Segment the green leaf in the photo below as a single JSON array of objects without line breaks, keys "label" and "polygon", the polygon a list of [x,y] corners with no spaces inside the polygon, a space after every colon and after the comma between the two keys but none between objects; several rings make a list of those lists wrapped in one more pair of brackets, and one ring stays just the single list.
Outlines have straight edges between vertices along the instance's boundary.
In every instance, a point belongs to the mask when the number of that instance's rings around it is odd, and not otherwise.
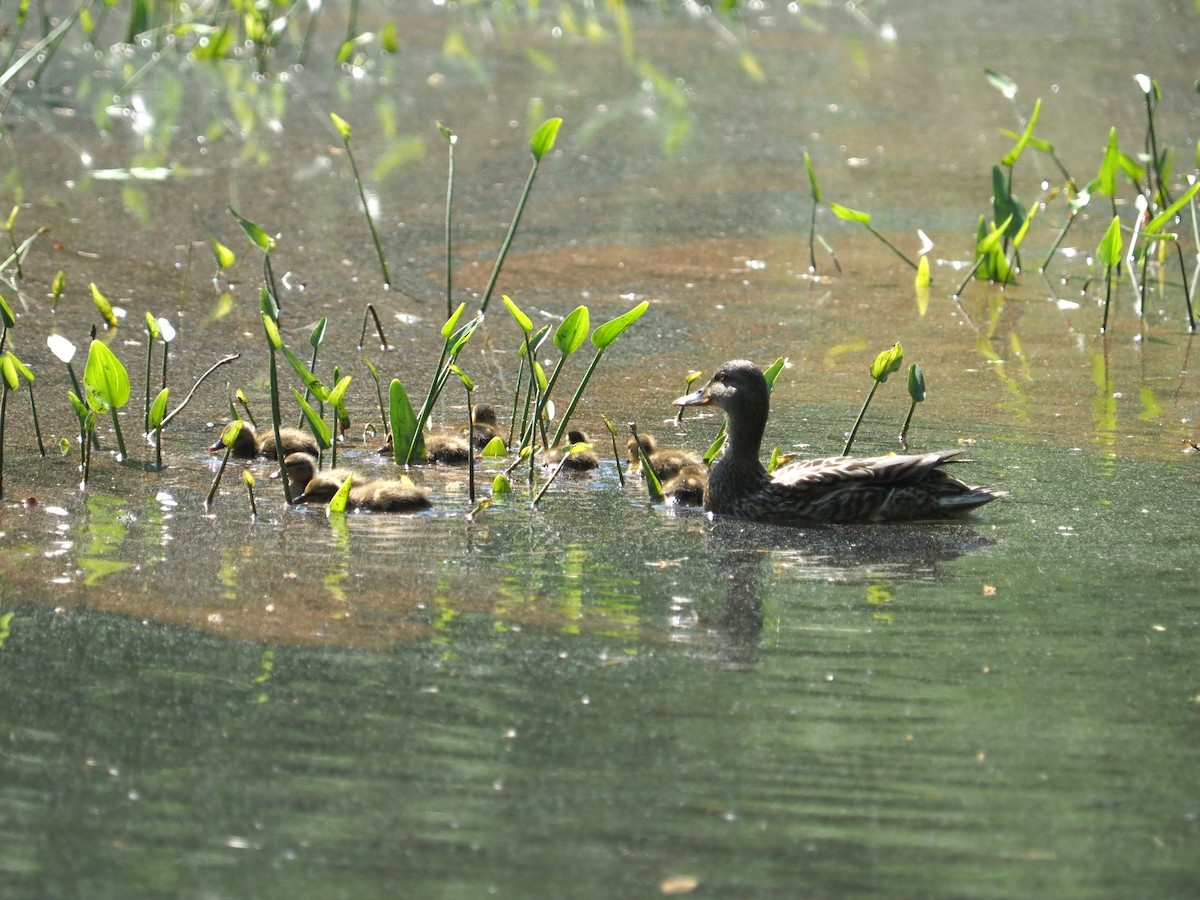
[{"label": "green leaf", "polygon": [[885,383],[890,375],[895,372],[901,367],[903,356],[903,350],[900,342],[896,342],[892,347],[882,352],[876,357],[871,366],[871,377],[881,383]]},{"label": "green leaf", "polygon": [[282,346],[282,342],[276,322],[268,315],[264,313],[261,317],[263,325],[269,344],[275,351],[279,351]]},{"label": "green leaf", "polygon": [[324,339],[327,328],[327,317],[322,317],[315,325],[309,336],[309,342],[311,347],[315,350],[320,346]]},{"label": "green leaf", "polygon": [[843,206],[834,202],[830,202],[829,206],[832,212],[839,218],[848,221],[852,221],[867,224],[871,223],[872,216],[868,213]]},{"label": "green leaf", "polygon": [[238,222],[249,239],[266,254],[276,249],[276,241],[259,226],[241,215],[231,207],[228,209]]},{"label": "green leaf", "polygon": [[150,408],[149,415],[149,425],[151,430],[155,430],[161,425],[166,413],[166,409],[169,392],[169,388],[163,387],[155,398]]},{"label": "green leaf", "polygon": [[497,497],[511,494],[512,490],[511,483],[507,477],[502,472],[494,478],[492,485],[492,494]]},{"label": "green leaf", "polygon": [[465,302],[459,304],[459,306],[446,321],[442,327],[440,333],[445,338],[449,338],[455,331],[459,319],[466,306]]},{"label": "green leaf", "polygon": [[473,391],[475,387],[474,383],[466,372],[462,368],[455,364],[450,364],[449,369],[453,374],[457,375],[467,391]]},{"label": "green leaf", "polygon": [[562,124],[562,118],[555,117],[545,121],[536,131],[530,141],[530,148],[535,160],[540,160],[553,148],[559,129]]},{"label": "green leaf", "polygon": [[353,477],[349,473],[327,505],[327,514],[344,514],[348,504],[348,499]]},{"label": "green leaf", "polygon": [[533,329],[532,323],[528,316],[511,300],[509,296],[502,294],[502,301],[512,317],[527,336]]},{"label": "green leaf", "polygon": [[485,446],[481,452],[482,457],[486,459],[504,459],[507,455],[507,449],[502,439],[498,436],[491,439]]},{"label": "green leaf", "polygon": [[233,251],[214,237],[210,235],[209,242],[218,268],[223,269],[228,269],[235,265],[237,260],[236,255]]},{"label": "green leaf", "polygon": [[648,301],[642,301],[636,306],[619,316],[604,323],[596,328],[592,335],[591,342],[600,350],[606,350],[627,328],[641,317],[647,310],[649,306]]},{"label": "green leaf", "polygon": [[1032,133],[1040,115],[1041,99],[1037,99],[1029,121],[1023,133],[1014,146],[1002,160],[1003,165],[1011,168],[1019,158],[1025,147],[1032,137]]},{"label": "green leaf", "polygon": [[332,389],[327,393],[326,402],[335,406],[340,406],[347,389],[352,380],[352,375],[347,375],[342,377]]},{"label": "green leaf", "polygon": [[[52,282],[52,294],[55,300],[58,300],[64,293],[66,281],[66,276],[64,270],[59,270],[56,274]],[[3,298],[0,296],[0,304],[3,304]]]},{"label": "green leaf", "polygon": [[329,115],[334,126],[344,141],[349,141],[352,136],[352,128],[346,121],[335,113],[331,112]]},{"label": "green leaf", "polygon": [[130,382],[126,369],[112,351],[100,341],[92,339],[83,375],[83,381],[88,406],[98,412],[106,412],[123,407],[128,401],[130,394]]},{"label": "green leaf", "polygon": [[808,152],[804,150],[804,162],[812,193],[814,203],[821,203],[821,193],[815,172]]},{"label": "green leaf", "polygon": [[118,327],[119,322],[110,303],[94,283],[89,283],[89,288],[95,305],[101,316],[109,326],[114,328]]},{"label": "green leaf", "polygon": [[401,382],[397,379],[393,379],[390,384],[389,392],[390,410],[390,423],[393,439],[393,453],[395,461],[402,465],[408,457],[408,449],[411,444],[416,443],[412,456],[414,460],[421,461],[425,457],[423,439],[417,430],[417,419],[406,392]]},{"label": "green leaf", "polygon": [[260,305],[260,312],[264,315],[268,316],[273,322],[278,322],[279,312],[278,304],[275,299],[265,287],[260,287],[259,295]]},{"label": "green leaf", "polygon": [[787,357],[778,357],[764,373],[764,379],[766,380],[768,391],[773,391],[774,386],[783,370],[787,362]]},{"label": "green leaf", "polygon": [[1018,86],[1010,77],[986,67],[983,72],[989,83],[1004,95],[1006,99],[1011,100],[1015,97],[1018,91]]},{"label": "green leaf", "polygon": [[155,318],[151,312],[147,311],[145,314],[146,327],[151,341],[157,339],[160,335],[157,322]]},{"label": "green leaf", "polygon": [[1097,260],[1107,268],[1111,269],[1120,263],[1123,244],[1120,228],[1119,216],[1115,216],[1097,248]]},{"label": "green leaf", "polygon": [[15,326],[15,316],[11,309],[1,294],[0,294],[0,318],[6,328],[11,328]]},{"label": "green leaf", "polygon": [[13,362],[11,354],[7,352],[0,356],[0,371],[2,371],[3,379],[8,390],[17,390],[19,386],[19,379],[17,369]]},{"label": "green leaf", "polygon": [[589,309],[582,305],[577,307],[563,320],[555,331],[553,340],[555,345],[564,357],[572,354],[586,341],[590,324]]},{"label": "green leaf", "polygon": [[483,319],[481,315],[477,315],[472,319],[462,326],[452,335],[448,341],[450,359],[455,359],[465,345],[469,340]]},{"label": "green leaf", "polygon": [[1179,198],[1166,209],[1151,220],[1144,228],[1144,232],[1147,236],[1160,231],[1166,223],[1172,220],[1175,216],[1200,190],[1200,181],[1197,181]]},{"label": "green leaf", "polygon": [[32,384],[35,380],[34,373],[13,353],[8,350],[8,355],[11,359],[19,374],[23,376],[27,382]]},{"label": "green leaf", "polygon": [[992,172],[994,221],[1006,221],[1004,233],[1011,237],[1019,230],[1024,221],[1024,212],[1011,194],[1003,172],[999,166],[993,166]]},{"label": "green leaf", "polygon": [[389,21],[382,30],[381,35],[381,45],[387,54],[395,54],[398,50],[398,41],[395,24]]},{"label": "green leaf", "polygon": [[287,360],[308,389],[322,402],[327,402],[329,392],[325,386],[299,357],[285,345],[281,345],[277,349]]},{"label": "green leaf", "polygon": [[912,363],[908,369],[907,382],[907,386],[909,394],[912,400],[917,403],[923,402],[926,397],[926,389],[923,373],[918,364]]},{"label": "green leaf", "polygon": [[321,449],[328,449],[332,443],[332,437],[328,426],[297,389],[293,387],[292,392],[302,410],[304,417],[313,433]]},{"label": "green leaf", "polygon": [[922,255],[919,261],[917,273],[915,279],[915,285],[919,287],[928,287],[931,283],[931,276],[927,255]]}]

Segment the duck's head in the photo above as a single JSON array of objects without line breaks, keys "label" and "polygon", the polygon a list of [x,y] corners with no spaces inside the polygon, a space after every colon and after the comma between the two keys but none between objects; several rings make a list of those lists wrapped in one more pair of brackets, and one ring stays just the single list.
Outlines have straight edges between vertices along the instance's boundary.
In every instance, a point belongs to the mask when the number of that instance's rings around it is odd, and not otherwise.
[{"label": "duck's head", "polygon": [[636,438],[631,435],[627,440],[626,445],[630,458],[635,460],[639,459],[638,448],[639,443],[648,456],[655,453],[658,448],[656,439],[652,434],[643,431],[639,431]]},{"label": "duck's head", "polygon": [[477,425],[497,426],[498,422],[496,411],[491,405],[481,404],[474,407],[473,412],[473,422]]},{"label": "duck's head", "polygon": [[674,406],[714,405],[731,415],[748,415],[752,413],[765,419],[769,402],[769,392],[762,371],[753,362],[746,360],[733,360],[722,365],[705,387],[695,392],[676,399]]},{"label": "duck's head", "polygon": [[317,473],[307,484],[304,491],[293,498],[293,503],[297,504],[304,503],[328,503],[341,487],[343,481],[324,473]]},{"label": "duck's head", "polygon": [[257,452],[257,441],[255,429],[249,422],[239,421],[229,423],[223,428],[220,438],[209,447],[209,452],[214,453],[223,452],[226,448],[225,437],[235,429],[239,430],[232,440],[231,449],[233,455],[239,457],[253,457]]},{"label": "duck's head", "polygon": [[[284,460],[284,467],[291,485],[307,485],[316,475],[318,471],[318,463],[316,458],[307,453],[295,452],[288,454]],[[276,479],[280,478],[280,474],[277,470],[269,478]]]}]

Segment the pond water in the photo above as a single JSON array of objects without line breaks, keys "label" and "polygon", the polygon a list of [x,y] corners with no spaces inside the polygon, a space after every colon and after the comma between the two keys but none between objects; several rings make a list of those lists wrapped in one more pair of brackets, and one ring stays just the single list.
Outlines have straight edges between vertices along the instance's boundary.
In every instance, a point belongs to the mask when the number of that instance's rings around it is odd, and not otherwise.
[{"label": "pond water", "polygon": [[[1195,507],[1200,461],[1186,449],[1200,404],[1178,262],[1153,267],[1144,317],[1122,270],[1103,338],[1104,276],[1087,265],[1113,214],[1108,197],[1094,197],[1043,276],[1037,270],[1067,216],[1055,163],[1029,149],[1014,169],[1013,191],[1025,208],[1042,196],[1015,285],[967,284],[978,215],[991,216],[992,173],[1041,97],[1038,129],[1080,185],[1094,177],[1112,126],[1125,153],[1140,152],[1147,114],[1134,74],[1157,78],[1156,141],[1175,150],[1174,196],[1185,190],[1200,129],[1193,82],[1200,18],[1190,3],[1066,2],[1042,6],[958,2],[911,4],[751,4],[727,20],[690,7],[636,5],[623,16],[565,2],[512,10],[503,5],[364,4],[350,66],[334,65],[345,12],[324,10],[302,68],[305,18],[292,22],[260,79],[253,58],[203,62],[174,47],[115,48],[126,23],[111,9],[93,46],[74,27],[35,84],[12,79],[0,123],[1,209],[16,204],[15,242],[48,227],[0,288],[18,318],[5,344],[34,370],[46,458],[39,458],[25,391],[9,397],[4,445],[0,601],[0,869],[7,896],[628,896],[1193,896],[1200,881],[1200,698]],[[257,519],[234,467],[210,509],[203,502],[217,465],[207,452],[240,388],[261,420],[270,408],[258,302],[261,266],[226,207],[277,233],[282,337],[305,358],[313,322],[329,318],[318,374],[349,373],[352,428],[339,462],[391,475],[364,429],[380,426],[374,387],[358,346],[366,304],[376,305],[392,349],[365,354],[419,397],[437,360],[446,311],[443,221],[447,148],[435,120],[455,131],[454,297],[477,306],[530,166],[528,135],[548,115],[565,120],[554,151],[545,157],[498,286],[542,325],[586,303],[596,325],[647,299],[650,310],[608,350],[575,417],[596,438],[604,416],[703,450],[720,423],[706,411],[673,418],[686,373],[736,357],[790,359],[774,391],[767,444],[814,456],[837,453],[867,391],[872,357],[898,339],[930,384],[908,438],[915,449],[969,447],[969,479],[1010,493],[970,521],[934,525],[781,528],[726,521],[656,504],[608,458],[594,474],[561,475],[535,509],[523,487],[472,519],[466,469],[421,466],[411,473],[436,502],[431,514],[326,516],[320,508],[287,508],[266,462],[255,464]],[[93,283],[128,316],[102,336],[131,371],[134,396],[122,417],[131,459],[118,462],[107,418],[82,491],[67,372],[44,344],[53,331],[87,349]],[[222,355],[242,354],[205,383],[164,435],[164,470],[140,435],[146,311],[171,319],[171,406]],[[482,402],[512,403],[521,333],[497,301],[460,359]],[[918,296],[910,267],[863,229],[820,208],[817,274],[810,275],[808,151],[825,199],[872,213],[872,226],[914,259],[926,233],[934,286]],[[910,404],[900,375],[879,390],[854,449],[888,453]],[[332,111],[346,119],[395,285],[386,292]],[[3,7],[3,53],[41,37],[39,21],[19,30]],[[459,425],[466,401],[455,383],[436,408],[438,424]],[[984,66],[1009,75],[1020,88],[1012,105],[984,78]],[[208,235],[235,248],[238,265],[216,273]],[[591,357],[585,346],[562,376],[573,390]],[[1121,182],[1117,210],[1132,225],[1134,188]],[[481,460],[480,497],[506,463]],[[1189,223],[1180,238],[1190,278],[1197,250]],[[50,284],[61,269],[68,288],[55,310]],[[399,52],[382,47],[390,21]]]}]

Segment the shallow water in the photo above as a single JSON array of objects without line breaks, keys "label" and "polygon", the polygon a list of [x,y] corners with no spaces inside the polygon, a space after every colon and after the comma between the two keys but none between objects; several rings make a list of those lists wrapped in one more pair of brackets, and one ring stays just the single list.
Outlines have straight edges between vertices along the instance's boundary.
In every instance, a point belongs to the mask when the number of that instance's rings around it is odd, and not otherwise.
[{"label": "shallow water", "polygon": [[[551,22],[477,9],[420,7],[397,20],[402,53],[370,49],[352,74],[328,63],[345,20],[327,13],[307,69],[290,69],[299,38],[285,43],[274,78],[255,80],[252,63],[209,64],[64,46],[38,87],[17,89],[3,115],[4,198],[21,203],[15,236],[51,227],[1,291],[19,317],[7,343],[35,372],[48,459],[38,459],[25,397],[10,397],[3,472],[0,672],[4,672],[0,869],[11,896],[478,896],[608,896],[686,888],[712,896],[1190,896],[1198,879],[1195,456],[1183,452],[1199,406],[1178,267],[1165,266],[1141,321],[1123,275],[1107,339],[1098,337],[1103,286],[1080,292],[1110,208],[1098,198],[1066,241],[1079,254],[1002,291],[976,283],[951,300],[971,255],[977,215],[990,212],[990,167],[1008,150],[1017,115],[981,75],[985,65],[1014,77],[1023,115],[1043,96],[1042,135],[1081,182],[1092,176],[1112,124],[1131,153],[1145,125],[1137,71],[1159,79],[1158,135],[1187,173],[1198,129],[1189,59],[1200,29],[1187,4],[1060,3],[1034,16],[1018,4],[864,6],[875,28],[839,9],[805,9],[821,32],[779,6],[748,14],[726,39],[709,18],[638,8],[628,61],[612,18],[598,18],[608,38],[555,37]],[[549,114],[565,118],[556,150],[544,162],[499,286],[541,323],[586,302],[596,324],[647,298],[651,310],[608,351],[576,416],[595,438],[604,415],[703,449],[719,423],[702,411],[671,424],[685,373],[737,356],[791,359],[776,388],[767,443],[819,456],[837,452],[866,392],[872,356],[899,339],[931,387],[909,437],[914,448],[969,447],[968,479],[1010,492],[973,521],[938,525],[789,529],[725,522],[656,505],[609,460],[593,475],[562,475],[535,510],[521,490],[471,520],[465,469],[416,469],[437,509],[416,517],[285,508],[267,463],[254,464],[260,516],[252,521],[236,467],[210,511],[202,503],[216,465],[205,451],[227,414],[226,381],[266,417],[266,369],[257,310],[260,259],[244,247],[227,204],[279,233],[284,339],[305,357],[310,323],[330,317],[321,363],[352,374],[353,435],[339,462],[390,474],[361,431],[379,416],[357,345],[365,303],[378,304],[393,353],[367,352],[385,374],[423,392],[445,315],[443,240],[445,145],[429,123],[439,119],[457,131],[455,290],[482,291],[530,164],[525,134]],[[134,377],[124,424],[132,462],[96,453],[87,491],[56,441],[74,436],[65,373],[43,344],[51,330],[87,345],[91,280],[129,314],[110,342]],[[146,309],[172,319],[171,404],[219,356],[240,351],[167,432],[162,473],[139,436]],[[874,213],[874,226],[913,256],[919,227],[932,238],[933,291],[919,300],[908,267],[863,231],[820,213],[843,272],[818,248],[818,277],[809,277],[807,149],[827,198]],[[484,401],[507,405],[515,382],[517,330],[496,302],[461,360]],[[330,110],[354,125],[353,150],[374,197],[395,291],[385,292]],[[855,450],[888,453],[909,404],[898,375],[879,392]],[[1028,257],[1042,258],[1063,218],[1061,200],[1037,215]],[[1017,167],[1018,198],[1029,205],[1053,165],[1026,156]],[[209,229],[243,257],[235,271],[212,278]],[[171,168],[163,181],[111,181],[131,165]],[[440,424],[457,425],[465,410],[456,384],[437,411]],[[69,293],[52,313],[49,283],[64,269]],[[573,389],[591,356],[585,347],[563,377]],[[502,464],[482,463],[481,496]]]}]

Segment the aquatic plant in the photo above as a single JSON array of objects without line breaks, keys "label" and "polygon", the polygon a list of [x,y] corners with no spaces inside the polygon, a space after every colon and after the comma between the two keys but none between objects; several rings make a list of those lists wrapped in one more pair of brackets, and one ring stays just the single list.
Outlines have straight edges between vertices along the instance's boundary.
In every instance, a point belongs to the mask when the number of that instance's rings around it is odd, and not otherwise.
[{"label": "aquatic plant", "polygon": [[384,289],[390,289],[391,283],[382,247],[371,215],[370,208],[351,146],[352,129],[349,123],[336,114],[331,112],[330,119],[341,138],[350,164],[362,207],[371,235],[380,266]]},{"label": "aquatic plant", "polygon": [[274,295],[263,286],[260,290],[260,314],[268,349],[268,369],[272,419],[272,425],[274,432],[276,453],[286,502],[290,506],[292,502],[291,486],[284,464],[284,446],[280,432],[280,423],[281,419],[276,354],[283,346],[277,323],[279,310],[274,300]]},{"label": "aquatic plant", "polygon": [[160,470],[163,468],[162,457],[162,430],[169,393],[169,388],[162,387],[147,411],[147,430],[154,432],[155,444],[155,467]]},{"label": "aquatic plant", "polygon": [[889,376],[900,369],[903,358],[903,349],[900,342],[896,342],[893,346],[877,355],[871,366],[870,372],[873,379],[873,384],[850,432],[841,455],[845,456],[849,455],[851,447],[871,401],[880,385],[886,382]]},{"label": "aquatic plant", "polygon": [[664,498],[662,485],[643,443],[637,432],[636,423],[630,422],[628,426],[633,437],[640,461],[640,466],[651,502],[662,502]]},{"label": "aquatic plant", "polygon": [[917,404],[924,401],[926,397],[926,390],[923,372],[917,364],[913,362],[908,369],[907,386],[911,401],[910,406],[899,435],[899,442],[904,450],[908,450],[907,436],[914,413]]},{"label": "aquatic plant", "polygon": [[263,253],[263,279],[276,312],[275,319],[280,308],[278,300],[279,294],[275,281],[269,255],[277,248],[277,241],[260,226],[243,216],[230,206],[228,209],[251,242]]},{"label": "aquatic plant", "polygon": [[242,474],[243,482],[246,487],[251,511],[252,519],[257,519],[257,508],[254,491],[255,479],[253,475],[249,469],[243,469]]},{"label": "aquatic plant", "polygon": [[127,371],[115,354],[101,341],[92,338],[84,371],[83,382],[87,405],[97,414],[110,413],[118,448],[118,459],[125,460],[127,455],[117,411],[128,402],[130,394],[130,383]]},{"label": "aquatic plant", "polygon": [[1104,236],[1097,247],[1096,256],[1097,262],[1105,268],[1105,281],[1106,287],[1103,318],[1100,330],[1102,334],[1107,331],[1111,296],[1113,270],[1121,263],[1122,242],[1119,216],[1114,216]]},{"label": "aquatic plant", "polygon": [[554,117],[543,122],[534,133],[530,141],[530,149],[533,156],[533,163],[508,231],[503,242],[480,304],[480,312],[485,313],[505,259],[517,231],[518,225],[536,176],[541,160],[553,147],[562,122],[562,118]]},{"label": "aquatic plant", "polygon": [[447,184],[444,223],[446,294],[446,311],[447,317],[451,314],[453,308],[452,261],[452,213],[455,166],[454,148],[457,142],[457,136],[448,128],[438,121],[435,126],[447,143],[448,153]]},{"label": "aquatic plant", "polygon": [[474,382],[464,370],[456,364],[450,364],[450,371],[458,377],[464,388],[466,396],[467,418],[467,426],[466,433],[472,449],[468,452],[469,498],[470,503],[475,503],[475,457],[473,441],[474,428],[473,411],[471,396],[474,389]]},{"label": "aquatic plant", "polygon": [[887,247],[896,255],[915,270],[918,268],[917,264],[894,245],[871,225],[872,215],[866,212],[850,208],[831,201],[829,206],[834,215],[845,221],[856,222],[863,225],[866,230]]}]

